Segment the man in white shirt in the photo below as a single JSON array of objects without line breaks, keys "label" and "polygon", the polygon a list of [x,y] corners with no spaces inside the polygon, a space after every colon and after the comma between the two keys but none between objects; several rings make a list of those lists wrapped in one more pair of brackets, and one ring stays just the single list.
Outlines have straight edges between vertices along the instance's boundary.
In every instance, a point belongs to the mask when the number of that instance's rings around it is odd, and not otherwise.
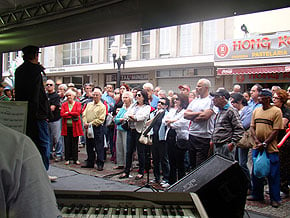
[{"label": "man in white shirt", "polygon": [[1,124],[0,125],[1,150],[0,155],[0,218],[15,217],[44,218],[54,218],[61,217],[57,206],[55,197],[49,180],[46,171],[42,162],[40,154],[30,138]]},{"label": "man in white shirt", "polygon": [[209,95],[209,89],[211,85],[210,81],[206,79],[200,79],[197,84],[196,89],[197,94],[199,97],[194,99],[189,105],[187,109],[184,114],[185,119],[191,120],[189,131],[189,146],[190,160],[191,168],[193,169],[200,165],[204,161],[208,158],[208,156],[210,145],[211,136],[213,131],[214,125],[214,116],[216,111],[213,108],[212,99]]}]

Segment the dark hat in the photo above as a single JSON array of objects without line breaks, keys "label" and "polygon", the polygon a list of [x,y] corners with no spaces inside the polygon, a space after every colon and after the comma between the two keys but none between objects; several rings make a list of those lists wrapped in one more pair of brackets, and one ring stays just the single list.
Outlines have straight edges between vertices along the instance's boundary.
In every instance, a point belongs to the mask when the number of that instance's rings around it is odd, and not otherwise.
[{"label": "dark hat", "polygon": [[37,53],[42,53],[40,52],[39,51],[39,47],[31,45],[30,45],[28,46],[27,46],[23,48],[22,49],[23,54],[26,55],[31,55],[31,54],[33,55]]},{"label": "dark hat", "polygon": [[259,93],[259,95],[267,96],[268,97],[272,97],[272,92],[270,90],[266,89],[262,89]]},{"label": "dark hat", "polygon": [[212,97],[219,96],[225,96],[226,99],[229,99],[230,97],[230,95],[228,91],[224,88],[218,88],[215,92],[211,92],[210,94]]}]

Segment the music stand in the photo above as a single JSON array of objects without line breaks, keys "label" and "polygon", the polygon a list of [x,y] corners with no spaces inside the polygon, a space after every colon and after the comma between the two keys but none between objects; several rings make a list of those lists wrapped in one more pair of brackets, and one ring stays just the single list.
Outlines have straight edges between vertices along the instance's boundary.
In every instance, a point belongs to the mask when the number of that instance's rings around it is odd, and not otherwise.
[{"label": "music stand", "polygon": [[[152,190],[154,192],[159,192],[159,190],[155,188],[151,185],[149,180],[150,174],[149,172],[151,168],[151,163],[150,165],[151,161],[150,152],[150,147],[149,147],[145,150],[147,150],[145,154],[147,156],[147,160],[145,164],[145,168],[147,176],[146,183],[142,186],[138,188],[135,190],[133,191],[136,192],[144,188],[148,188]],[[147,146],[151,146],[149,145],[144,145]]]}]

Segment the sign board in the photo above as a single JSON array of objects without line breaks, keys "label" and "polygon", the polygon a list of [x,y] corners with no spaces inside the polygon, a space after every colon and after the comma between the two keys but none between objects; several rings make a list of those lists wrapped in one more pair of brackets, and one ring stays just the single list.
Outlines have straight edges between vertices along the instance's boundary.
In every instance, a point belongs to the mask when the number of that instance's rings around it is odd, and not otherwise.
[{"label": "sign board", "polygon": [[0,101],[0,121],[2,124],[15,130],[25,134],[26,130],[27,117],[28,103],[29,102],[23,101]]},{"label": "sign board", "polygon": [[286,32],[284,33],[278,33],[274,35],[262,36],[257,36],[241,39],[227,40],[221,41],[216,43],[215,48],[214,57],[214,61],[222,61],[237,60],[254,59],[290,57],[290,32]]},{"label": "sign board", "polygon": [[241,84],[260,83],[289,83],[290,79],[290,72],[286,72],[284,73],[275,73],[257,74],[241,74],[233,75],[233,83]]}]

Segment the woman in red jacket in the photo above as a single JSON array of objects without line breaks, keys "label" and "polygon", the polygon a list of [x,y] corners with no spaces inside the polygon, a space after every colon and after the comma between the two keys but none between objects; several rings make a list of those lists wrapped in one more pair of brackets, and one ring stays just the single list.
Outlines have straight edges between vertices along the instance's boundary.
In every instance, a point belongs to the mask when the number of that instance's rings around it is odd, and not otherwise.
[{"label": "woman in red jacket", "polygon": [[75,101],[76,94],[73,90],[68,90],[65,94],[66,98],[67,96],[67,101],[63,103],[61,108],[62,124],[62,130],[61,135],[65,136],[64,137],[65,151],[65,165],[69,164],[71,159],[74,163],[75,164],[80,165],[80,163],[78,159],[78,137],[82,135],[83,135],[83,133],[80,116],[82,110],[81,106],[81,102]]}]

